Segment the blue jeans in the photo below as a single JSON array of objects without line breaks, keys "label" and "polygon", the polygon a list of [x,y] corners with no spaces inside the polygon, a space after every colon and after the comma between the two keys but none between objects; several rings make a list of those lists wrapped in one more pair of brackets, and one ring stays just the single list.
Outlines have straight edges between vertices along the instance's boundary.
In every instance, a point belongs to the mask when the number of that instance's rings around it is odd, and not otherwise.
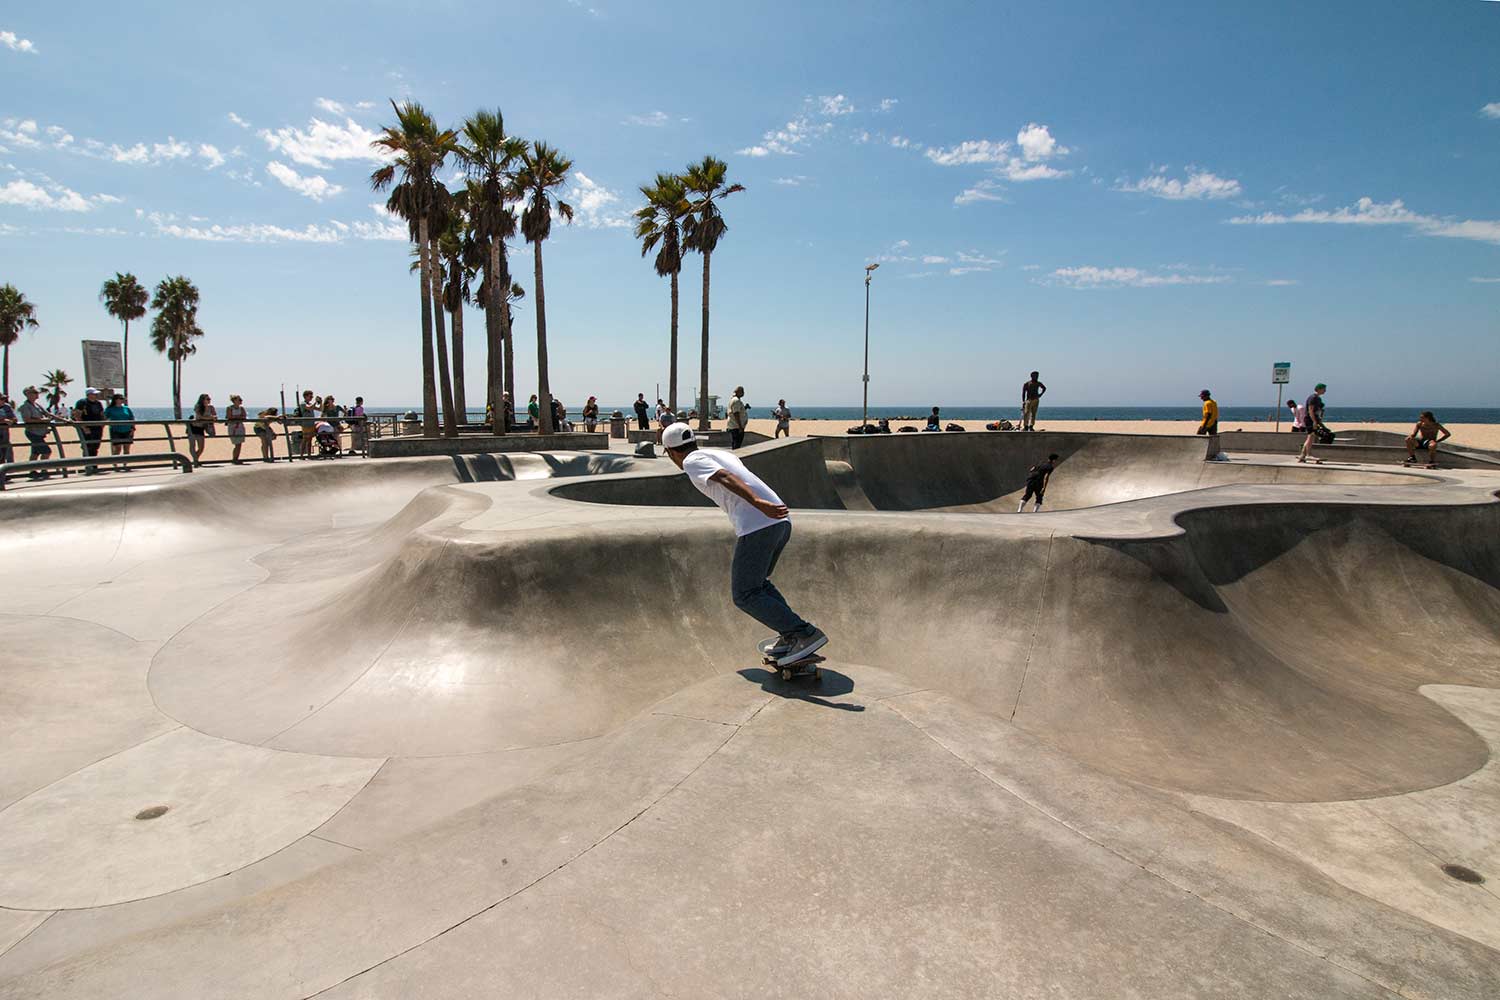
[{"label": "blue jeans", "polygon": [[791,534],[791,522],[785,519],[737,539],[731,569],[732,596],[736,607],[762,624],[781,635],[806,626],[806,622],[792,610],[769,578]]}]

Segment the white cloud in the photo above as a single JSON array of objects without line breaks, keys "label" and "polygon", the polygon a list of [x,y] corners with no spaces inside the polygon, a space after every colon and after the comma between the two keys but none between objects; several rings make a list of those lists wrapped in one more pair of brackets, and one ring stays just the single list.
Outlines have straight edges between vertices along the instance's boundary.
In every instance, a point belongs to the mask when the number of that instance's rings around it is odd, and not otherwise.
[{"label": "white cloud", "polygon": [[226,114],[229,121],[243,129],[247,129],[251,128],[251,123],[237,115],[235,112],[231,111]]},{"label": "white cloud", "polygon": [[24,148],[38,148],[41,144],[38,125],[35,120],[18,120],[11,117],[0,122],[0,141]]},{"label": "white cloud", "polygon": [[885,98],[880,101],[876,110],[882,113],[891,111],[900,100],[893,98]]},{"label": "white cloud", "polygon": [[770,149],[762,145],[754,145],[736,151],[738,155],[748,156],[758,158],[770,155]]},{"label": "white cloud", "polygon": [[772,183],[784,186],[800,186],[810,178],[803,175],[797,175],[793,176],[775,178]]},{"label": "white cloud", "polygon": [[1132,267],[1112,267],[1080,266],[1054,269],[1043,281],[1047,283],[1077,289],[1091,289],[1133,287],[1153,287],[1218,284],[1230,281],[1229,276],[1216,274],[1204,275],[1188,274],[1176,269],[1165,274],[1148,272]]},{"label": "white cloud", "polygon": [[1029,122],[1017,135],[1017,144],[1022,151],[1023,157],[1029,161],[1040,161],[1067,154],[1071,151],[1059,145],[1051,134],[1047,126]]},{"label": "white cloud", "polygon": [[52,140],[55,147],[61,149],[65,148],[73,144],[75,140],[73,136],[60,126],[53,125],[47,127],[45,131],[48,137]]},{"label": "white cloud", "polygon": [[1067,176],[1069,171],[1060,170],[1044,163],[1028,163],[1016,158],[1012,158],[1002,167],[996,168],[995,173],[1006,180],[1022,182],[1036,180],[1055,179]]},{"label": "white cloud", "polygon": [[835,117],[852,113],[857,109],[852,104],[842,93],[831,96],[821,96],[815,99],[818,110],[823,116]]},{"label": "white cloud", "polygon": [[138,211],[137,215],[150,223],[157,235],[202,242],[243,243],[296,243],[337,244],[350,239],[408,241],[406,225],[396,220],[378,203],[370,206],[379,221],[310,223],[300,228],[260,223],[226,224],[212,223],[195,217],[184,221],[171,214]]},{"label": "white cloud", "polygon": [[342,125],[313,117],[305,129],[289,126],[273,131],[265,128],[258,133],[272,151],[282,153],[296,163],[318,169],[327,169],[332,161],[351,160],[383,163],[385,157],[370,146],[379,134],[366,128],[347,117]]},{"label": "white cloud", "polygon": [[1483,116],[1492,119],[1500,119],[1500,102],[1492,102],[1485,105],[1481,108],[1479,113]]},{"label": "white cloud", "polygon": [[575,170],[567,199],[574,208],[576,222],[588,228],[620,228],[631,225],[629,215],[623,208],[618,194],[598,184],[585,174]]},{"label": "white cloud", "polygon": [[278,161],[271,161],[266,166],[266,172],[283,186],[315,201],[320,201],[338,194],[344,189],[340,185],[330,183],[321,175],[302,176],[290,167]]},{"label": "white cloud", "polygon": [[327,98],[320,97],[316,99],[315,106],[332,114],[339,115],[344,115],[346,111],[345,105]]},{"label": "white cloud", "polygon": [[[138,143],[128,149],[112,143],[107,149],[107,157],[118,163],[133,165],[146,165],[190,157],[193,152],[191,145],[169,136],[165,143],[154,143],[150,145]],[[91,141],[85,142],[91,150],[101,148],[101,144]]]},{"label": "white cloud", "polygon": [[38,51],[32,41],[18,37],[15,33],[7,30],[0,30],[0,44],[13,51],[25,53],[37,54]]},{"label": "white cloud", "polygon": [[946,264],[950,262],[950,258],[944,256],[934,255],[924,255],[921,259],[922,263],[927,265]]},{"label": "white cloud", "polygon": [[197,153],[199,157],[205,160],[207,164],[207,169],[211,170],[223,165],[227,160],[214,144],[199,144]]},{"label": "white cloud", "polygon": [[361,110],[369,110],[377,107],[376,102],[365,100],[354,103],[355,108]]},{"label": "white cloud", "polygon": [[658,110],[643,115],[637,114],[628,115],[621,124],[649,127],[663,127],[672,119],[665,112]]},{"label": "white cloud", "polygon": [[888,140],[890,145],[895,148],[902,149],[911,147],[916,144],[912,140],[900,135],[894,135]]},{"label": "white cloud", "polygon": [[1500,277],[1472,277],[1467,280],[1474,283],[1489,284],[1500,284]]},{"label": "white cloud", "polygon": [[981,180],[974,186],[964,190],[954,198],[954,205],[962,205],[985,201],[996,202],[1002,202],[1006,200],[999,192],[1001,188],[997,181],[987,178]]},{"label": "white cloud", "polygon": [[1265,282],[1265,286],[1274,287],[1283,287],[1299,285],[1300,281],[1296,279],[1270,279]]},{"label": "white cloud", "polygon": [[761,143],[736,151],[742,156],[762,157],[773,154],[782,155],[797,155],[797,148],[825,135],[833,128],[832,122],[815,122],[808,116],[803,115],[793,119],[781,128],[764,133]]},{"label": "white cloud", "polygon": [[1292,215],[1269,213],[1231,218],[1228,223],[1239,225],[1328,224],[1353,225],[1403,225],[1427,236],[1464,239],[1500,245],[1500,220],[1457,220],[1425,215],[1410,211],[1399,198],[1387,203],[1379,203],[1368,197],[1362,197],[1354,205],[1331,210],[1305,209]]},{"label": "white cloud", "polygon": [[1002,140],[967,140],[948,148],[929,147],[925,152],[927,158],[938,165],[947,166],[977,164],[997,164],[1006,162],[1009,158],[1010,143]]},{"label": "white cloud", "polygon": [[[75,191],[60,185],[50,184],[43,186],[24,179],[16,179],[0,187],[0,205],[11,205],[33,210],[54,210],[72,212],[86,212],[95,207],[94,202]],[[111,196],[95,196],[115,201]]]},{"label": "white cloud", "polygon": [[956,256],[960,263],[974,265],[999,265],[1003,263],[1002,257],[990,257],[978,251],[959,251]]},{"label": "white cloud", "polygon": [[369,205],[379,221],[375,222],[357,221],[351,224],[350,229],[357,238],[367,240],[410,241],[409,229],[406,223],[380,203],[376,202]]},{"label": "white cloud", "polygon": [[1021,270],[1026,271],[1035,271],[1041,269],[1041,265],[1033,264],[1027,264],[1022,266]]},{"label": "white cloud", "polygon": [[1220,199],[1235,197],[1243,194],[1239,180],[1222,178],[1210,172],[1190,170],[1186,180],[1168,177],[1160,172],[1131,183],[1120,182],[1115,190],[1136,193],[1142,193],[1169,200]]}]

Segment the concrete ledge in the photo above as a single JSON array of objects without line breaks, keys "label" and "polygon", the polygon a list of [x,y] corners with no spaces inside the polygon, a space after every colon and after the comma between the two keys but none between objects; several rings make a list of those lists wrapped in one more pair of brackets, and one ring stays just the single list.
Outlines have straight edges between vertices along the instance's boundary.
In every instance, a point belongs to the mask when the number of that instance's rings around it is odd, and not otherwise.
[{"label": "concrete ledge", "polygon": [[567,432],[543,436],[534,434],[484,435],[468,435],[455,438],[398,437],[374,439],[369,444],[370,458],[385,458],[516,452],[609,450],[608,433]]}]

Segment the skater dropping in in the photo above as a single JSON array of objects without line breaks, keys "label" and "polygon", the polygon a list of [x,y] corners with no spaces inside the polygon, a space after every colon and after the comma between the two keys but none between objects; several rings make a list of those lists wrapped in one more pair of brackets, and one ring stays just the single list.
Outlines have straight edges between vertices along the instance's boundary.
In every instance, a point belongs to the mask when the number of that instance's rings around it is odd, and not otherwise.
[{"label": "skater dropping in", "polygon": [[1042,506],[1045,492],[1050,476],[1055,469],[1055,464],[1059,459],[1059,454],[1053,453],[1048,455],[1046,461],[1037,464],[1028,469],[1024,495],[1018,507],[1018,513],[1024,512],[1026,503],[1034,498],[1033,512],[1039,512]]},{"label": "skater dropping in", "polygon": [[686,473],[692,484],[728,515],[737,536],[731,567],[731,591],[735,607],[777,633],[779,639],[761,651],[782,666],[805,660],[828,642],[827,635],[794,612],[769,578],[792,533],[788,508],[768,485],[752,474],[736,456],[725,450],[700,448],[690,426],[678,422],[665,429],[662,440],[671,461]]}]

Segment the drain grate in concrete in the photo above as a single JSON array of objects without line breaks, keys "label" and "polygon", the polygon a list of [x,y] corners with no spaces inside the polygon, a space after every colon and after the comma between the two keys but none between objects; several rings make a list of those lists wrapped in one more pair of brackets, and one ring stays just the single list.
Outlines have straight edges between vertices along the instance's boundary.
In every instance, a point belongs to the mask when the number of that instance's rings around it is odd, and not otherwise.
[{"label": "drain grate in concrete", "polygon": [[1480,884],[1485,881],[1484,877],[1476,871],[1465,866],[1454,864],[1444,864],[1441,869],[1445,874],[1454,879],[1463,882],[1473,884]]}]

